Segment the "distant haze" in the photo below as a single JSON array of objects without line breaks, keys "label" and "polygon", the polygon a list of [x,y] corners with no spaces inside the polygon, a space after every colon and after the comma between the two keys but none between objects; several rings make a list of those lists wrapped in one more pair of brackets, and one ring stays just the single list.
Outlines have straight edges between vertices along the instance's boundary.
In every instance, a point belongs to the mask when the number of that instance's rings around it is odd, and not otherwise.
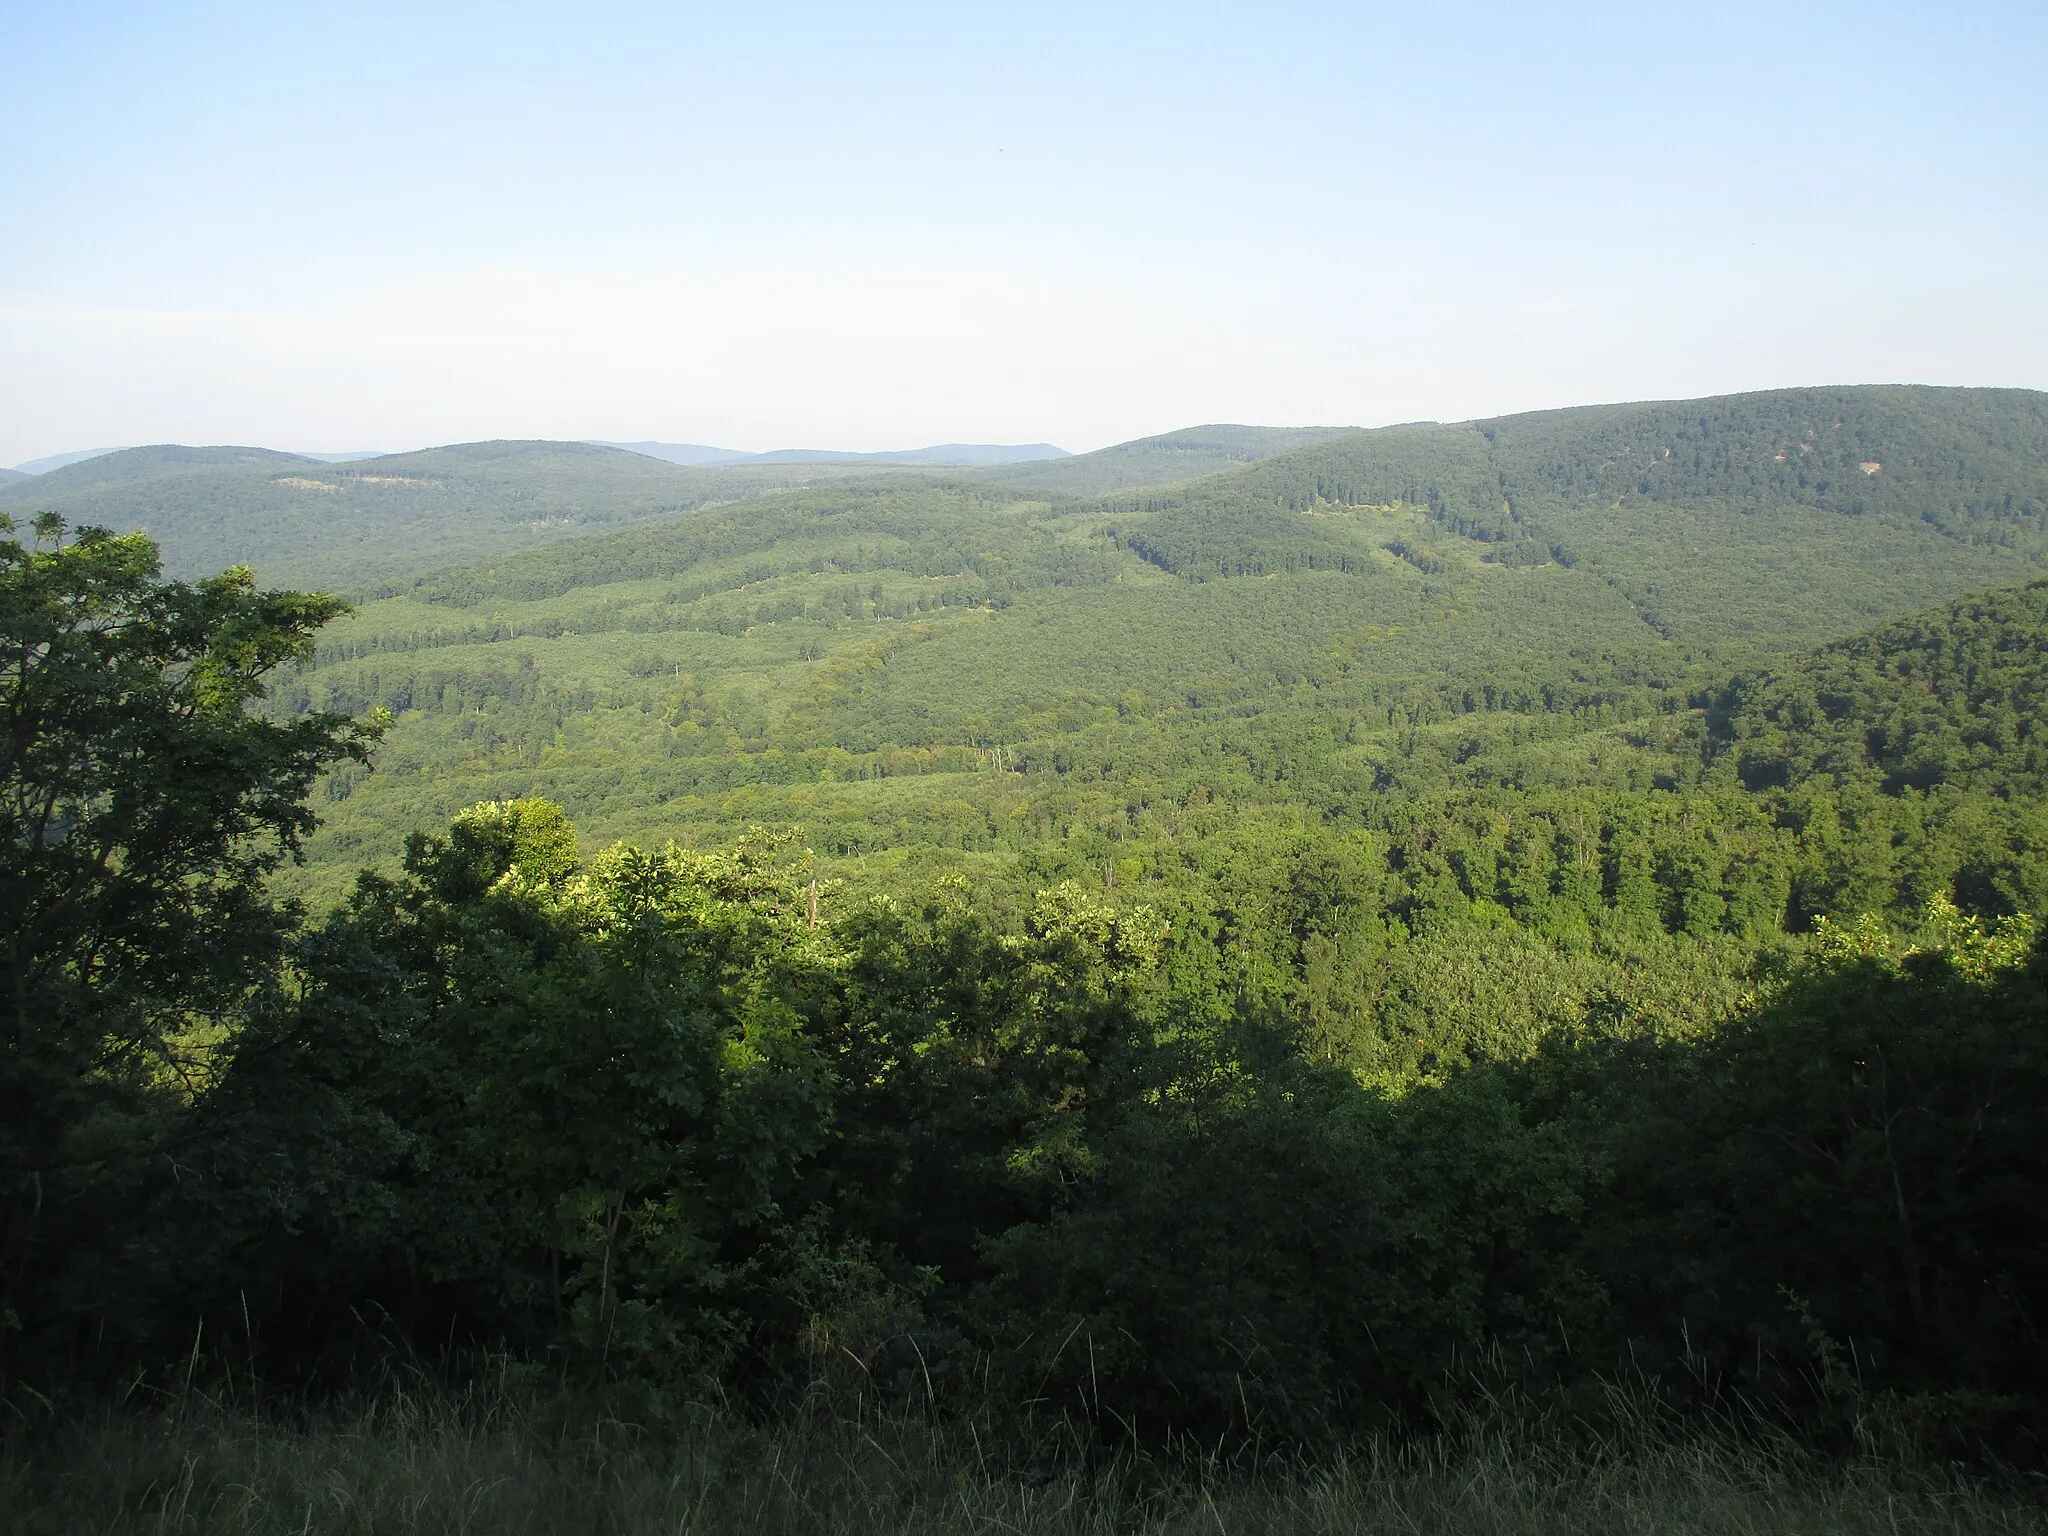
[{"label": "distant haze", "polygon": [[921,444],[1049,442],[1080,452],[1202,421],[1375,424],[1795,385],[1879,382],[2048,386],[2048,92],[2048,8],[2033,0],[1938,6],[1823,0],[1693,6],[1323,3],[1036,7],[1030,14],[912,4],[537,8],[366,0],[350,7],[158,6],[10,7],[0,92],[0,464],[123,442],[423,445],[510,437],[915,452]]},{"label": "distant haze", "polygon": [[[600,446],[617,447],[682,465],[717,466],[751,463],[896,463],[928,465],[984,466],[1066,458],[1067,451],[1045,443],[1018,445],[948,444],[895,452],[864,452],[857,450],[787,449],[756,453],[700,445],[654,442],[611,442],[595,439]],[[103,448],[50,455],[12,466],[15,472],[34,476],[117,452],[126,448]],[[381,450],[339,451],[296,450],[299,457],[343,464],[381,456]]]},{"label": "distant haze", "polygon": [[56,453],[11,466],[16,472],[29,475],[38,475],[73,464],[123,450],[119,448],[100,448],[94,449]]},{"label": "distant haze", "polygon": [[917,449],[873,452],[829,449],[779,449],[757,454],[701,445],[654,442],[598,442],[605,446],[617,447],[681,464],[710,466],[755,463],[895,463],[941,466],[982,466],[1067,458],[1068,451],[1046,443],[1014,445],[972,444],[943,444]]},{"label": "distant haze", "polygon": [[[101,448],[55,454],[11,466],[15,472],[33,476],[126,450],[126,445],[119,447]],[[336,451],[299,450],[299,456],[334,463],[345,463],[379,456],[380,450]]]}]

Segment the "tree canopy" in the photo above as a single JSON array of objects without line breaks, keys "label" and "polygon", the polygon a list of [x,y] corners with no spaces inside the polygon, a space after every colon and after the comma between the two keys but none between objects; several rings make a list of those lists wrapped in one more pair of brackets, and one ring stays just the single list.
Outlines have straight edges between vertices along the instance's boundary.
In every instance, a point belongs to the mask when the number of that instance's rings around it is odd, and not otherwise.
[{"label": "tree canopy", "polygon": [[154,1093],[197,1090],[222,1025],[237,1017],[250,991],[266,985],[297,915],[266,894],[265,877],[298,849],[315,822],[306,796],[333,763],[365,760],[378,728],[328,713],[271,721],[248,713],[268,674],[309,650],[314,631],[346,609],[327,596],[258,592],[246,568],[195,584],[160,582],[151,542],[87,527],[70,536],[59,518],[38,517],[30,538],[0,537],[0,943],[6,994],[0,1045],[0,1304],[10,1309],[79,1182],[92,1182],[113,1155],[101,1135],[108,1120],[145,1114]]},{"label": "tree canopy", "polygon": [[[2026,1458],[2048,1426],[2037,1318],[2042,1302],[2048,816],[2037,739],[2048,633],[2025,496],[1987,490],[1998,452],[1948,471],[1928,456],[1998,418],[2022,453],[2029,400],[1816,393],[1581,417],[1328,438],[1191,486],[1070,503],[960,475],[872,476],[422,576],[364,611],[226,576],[166,582],[148,540],[48,522],[0,547],[11,1004],[4,1043],[8,1368],[46,1384],[163,1369],[230,1328],[256,1371],[297,1383],[344,1382],[394,1348],[460,1371],[485,1358],[635,1398],[656,1418],[713,1391],[765,1405],[878,1392],[1034,1423],[1050,1406],[1107,1440],[1329,1444],[1391,1425],[1445,1425],[1503,1393],[1585,1416],[1616,1371],[1642,1372],[1674,1413],[1714,1415],[1736,1400],[1817,1442],[1841,1441],[1879,1400],[1947,1447]],[[1893,433],[1880,466],[1964,487],[1955,520],[1785,480],[1773,442],[1866,454],[1873,422]],[[1483,460],[1507,521],[1451,493]],[[1601,466],[1662,443],[1624,485]]]}]

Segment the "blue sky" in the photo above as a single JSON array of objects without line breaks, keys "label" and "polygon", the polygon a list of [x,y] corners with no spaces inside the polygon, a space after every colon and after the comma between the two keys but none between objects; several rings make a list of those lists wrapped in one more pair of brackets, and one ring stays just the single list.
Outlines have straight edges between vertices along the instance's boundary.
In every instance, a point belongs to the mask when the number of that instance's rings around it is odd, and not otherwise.
[{"label": "blue sky", "polygon": [[2048,386],[2048,118],[2037,76],[2048,51],[2048,6],[2025,4],[707,6],[0,4],[0,464],[98,444],[177,440],[342,450],[521,435],[886,448],[946,440],[1053,441],[1079,449],[1196,421],[1379,422],[1804,383],[1899,381]]}]

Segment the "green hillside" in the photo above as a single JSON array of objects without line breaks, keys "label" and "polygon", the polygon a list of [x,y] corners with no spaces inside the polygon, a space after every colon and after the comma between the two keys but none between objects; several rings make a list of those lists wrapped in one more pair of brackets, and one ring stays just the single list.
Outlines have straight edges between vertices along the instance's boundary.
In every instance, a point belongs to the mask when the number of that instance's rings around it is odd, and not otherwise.
[{"label": "green hillside", "polygon": [[1744,784],[1753,788],[1797,785],[1870,786],[1889,794],[1949,787],[1988,791],[2004,800],[2042,795],[2048,778],[2048,582],[2037,581],[1888,624],[1766,673],[1738,677],[1710,704],[1712,754],[1735,765]]},{"label": "green hillside", "polygon": [[[717,839],[752,821],[795,826],[857,881],[933,857],[999,872],[1083,863],[1099,873],[1118,845],[1176,840],[1209,818],[1356,819],[1374,794],[1482,786],[1653,785],[1675,772],[1639,725],[1688,713],[1755,655],[1816,644],[2038,570],[2048,452],[2035,453],[2042,397],[1982,392],[1836,390],[1350,434],[1161,493],[1054,500],[964,477],[897,475],[811,487],[423,576],[327,632],[318,661],[285,690],[292,707],[392,708],[398,720],[374,775],[340,779],[306,879],[331,891],[353,863],[481,798],[539,792],[563,802],[592,837]],[[1488,475],[1499,501],[1490,523],[1477,487]]]},{"label": "green hillside", "polygon": [[366,1317],[412,1360],[468,1360],[663,1401],[900,1404],[1040,1456],[1048,1403],[1093,1446],[1355,1446],[1404,1426],[1485,1426],[1504,1400],[1607,1435],[1617,1379],[1654,1384],[1657,1423],[1761,1425],[1777,1444],[1853,1447],[1880,1410],[1955,1457],[2037,1458],[2048,1426],[2043,1344],[2048,862],[2043,399],[2016,391],[1816,390],[1348,434],[1182,484],[1078,498],[930,471],[839,478],[411,575],[343,619],[329,597],[152,581],[148,541],[21,530],[0,541],[14,717],[7,920],[26,1048],[0,1053],[16,1186],[63,1218],[16,1247],[16,1356],[57,1382],[89,1340],[133,1380],[190,1376],[209,1337],[244,1380],[352,1381]]},{"label": "green hillside", "polygon": [[835,465],[682,466],[613,448],[565,442],[488,442],[335,463],[255,448],[148,447],[100,456],[23,481],[0,484],[0,511],[56,511],[72,522],[148,531],[159,544],[170,573],[195,575],[249,563],[266,583],[359,590],[427,566],[550,542],[860,470]]},{"label": "green hillside", "polygon": [[1188,480],[1285,452],[1317,440],[1349,432],[1348,428],[1277,428],[1214,423],[1140,439],[1088,453],[1043,462],[1010,464],[985,472],[988,478],[1010,487],[1054,495],[1088,496],[1133,486],[1162,485]]},{"label": "green hillside", "polygon": [[1336,557],[1324,526],[1302,515],[1355,506],[1420,507],[1439,531],[1476,545],[1491,564],[1568,566],[1598,574],[1661,635],[1747,637],[1767,645],[1843,631],[1863,618],[1907,610],[1956,590],[1951,573],[1976,572],[1987,585],[2012,551],[2033,559],[2048,529],[2048,395],[2027,391],[1864,388],[1784,391],[1692,402],[1585,408],[1445,426],[1397,427],[1339,437],[1191,485],[1115,502],[1148,560],[1188,577],[1254,573]]},{"label": "green hillside", "polygon": [[13,469],[0,469],[0,487],[21,481],[25,481],[33,478],[32,476]]},{"label": "green hillside", "polygon": [[77,459],[68,459],[33,477],[39,487],[57,496],[92,490],[106,494],[174,472],[245,468],[287,472],[293,467],[320,462],[305,456],[261,448],[232,446],[198,447],[168,444],[92,453]]}]

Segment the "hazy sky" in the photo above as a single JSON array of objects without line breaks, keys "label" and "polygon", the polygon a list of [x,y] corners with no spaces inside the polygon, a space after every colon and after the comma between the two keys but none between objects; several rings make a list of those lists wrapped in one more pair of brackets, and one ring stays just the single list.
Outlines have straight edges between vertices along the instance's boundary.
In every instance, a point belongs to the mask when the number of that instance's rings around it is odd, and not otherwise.
[{"label": "hazy sky", "polygon": [[1805,383],[1900,381],[2048,386],[2048,4],[1740,4],[778,5],[94,4],[0,4],[0,464],[88,446],[171,440],[342,450],[505,436],[656,438],[752,448],[1049,440],[1077,450],[1201,420],[1368,423]]}]

